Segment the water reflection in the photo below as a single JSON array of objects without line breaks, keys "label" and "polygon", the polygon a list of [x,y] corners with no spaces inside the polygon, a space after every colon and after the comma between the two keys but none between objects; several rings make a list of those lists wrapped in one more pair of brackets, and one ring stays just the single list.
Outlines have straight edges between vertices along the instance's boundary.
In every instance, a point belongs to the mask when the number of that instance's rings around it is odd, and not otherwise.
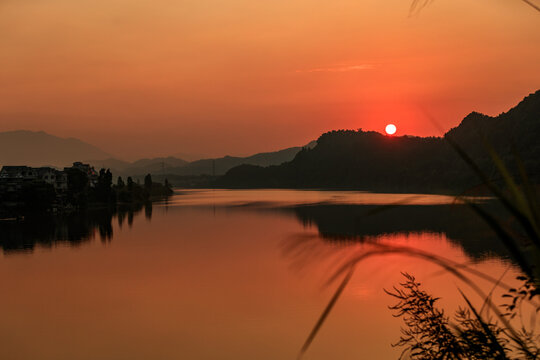
[{"label": "water reflection", "polygon": [[[497,240],[494,236],[490,239],[483,239],[484,249],[478,246],[468,247],[462,246],[468,242],[466,237],[457,241],[451,241],[444,232],[434,233],[426,231],[417,231],[380,234],[371,232],[369,227],[361,227],[345,235],[333,232],[314,235],[304,234],[291,237],[283,242],[283,253],[297,270],[314,273],[314,269],[326,268],[323,278],[325,285],[335,287],[334,292],[328,303],[321,311],[306,339],[300,351],[299,360],[307,352],[354,276],[361,282],[365,282],[390,264],[394,265],[394,275],[400,273],[408,277],[407,269],[413,269],[422,281],[426,279],[441,278],[442,283],[454,282],[457,294],[464,290],[468,297],[472,295],[477,296],[470,306],[479,309],[482,316],[495,316],[494,325],[503,318],[499,309],[505,303],[502,295],[517,287],[516,276],[505,276],[510,270],[520,275],[519,267],[503,260],[507,255],[503,248],[498,255],[492,251],[486,251],[492,241]],[[538,322],[536,316],[539,306],[528,298],[516,319],[504,319],[514,329],[520,329],[520,322],[524,318],[532,320],[527,330],[534,332]],[[394,289],[396,294],[396,281],[390,288],[386,279],[378,284],[373,282],[363,290],[372,291],[379,288]],[[491,266],[486,269],[480,269],[476,266],[488,258],[497,258],[497,266]],[[414,349],[414,341],[401,343]],[[466,320],[471,319],[465,309],[455,314],[467,314]],[[431,298],[438,300],[441,292],[435,292]],[[467,256],[459,255],[460,250],[470,251]],[[472,262],[466,261],[472,255],[478,257]],[[365,266],[370,262],[377,262],[378,266]],[[317,223],[313,218],[307,224]],[[507,268],[500,272],[500,265]],[[455,307],[455,300],[449,304]],[[432,344],[435,349],[439,344]],[[461,325],[469,323],[465,320]],[[358,224],[358,219],[352,223]],[[447,293],[447,299],[452,297]],[[406,258],[413,261],[409,263]],[[417,328],[409,330],[414,332]]]},{"label": "water reflection", "polygon": [[[478,260],[491,257],[507,258],[508,252],[489,227],[482,222],[467,206],[451,203],[451,197],[435,195],[417,195],[375,194],[355,192],[294,191],[282,190],[250,191],[243,190],[237,191],[221,190],[217,191],[187,191],[182,195],[174,197],[172,203],[162,202],[164,206],[211,207],[215,216],[216,208],[226,208],[232,211],[270,211],[295,216],[306,228],[315,227],[323,240],[333,242],[357,242],[393,234],[431,233],[444,235],[449,241],[459,245],[469,257]],[[0,246],[5,253],[30,252],[38,245],[48,247],[61,243],[76,245],[92,240],[98,234],[102,242],[109,242],[113,237],[113,222],[116,218],[120,229],[126,221],[130,228],[133,224],[134,216],[144,210],[145,219],[151,222],[153,214],[153,203],[143,205],[96,209],[64,216],[49,216],[27,219],[21,222],[5,221],[0,223]],[[380,211],[385,204],[397,201],[407,201],[406,205],[392,206]],[[486,202],[485,206],[491,211],[499,211],[496,205]]]},{"label": "water reflection", "polygon": [[[328,205],[300,206],[290,209],[306,227],[315,226],[322,239],[334,242],[361,242],[367,239],[385,238],[393,234],[429,233],[443,235],[450,241],[460,246],[468,256],[476,260],[492,257],[508,258],[508,252],[491,228],[484,223],[468,206],[455,204],[451,205],[405,205],[382,209],[378,206],[362,205]],[[494,203],[487,203],[482,205],[491,212],[501,212],[500,208]]]},{"label": "water reflection", "polygon": [[[143,209],[143,205],[125,205],[111,208],[90,209],[86,211],[62,216],[55,216],[51,215],[27,218],[23,221],[0,221],[0,246],[5,254],[14,254],[24,252],[31,252],[38,246],[50,248],[60,244],[66,244],[72,246],[76,246],[94,239],[97,234],[102,242],[110,242],[113,237],[113,219],[116,217],[120,228],[126,220],[129,227],[133,225],[134,216]],[[144,205],[145,217],[150,220],[152,216],[152,202]]]},{"label": "water reflection", "polygon": [[[314,192],[261,191],[241,192],[237,200],[232,191],[195,191],[173,197],[168,205],[155,203],[153,208],[93,212],[77,218],[22,224],[1,224],[0,244],[6,251],[44,246],[55,247],[53,251],[34,251],[31,256],[0,256],[0,282],[6,296],[0,297],[0,334],[3,339],[0,354],[1,359],[109,360],[184,359],[293,359],[331,297],[340,278],[330,286],[324,286],[345,262],[382,244],[412,248],[439,255],[461,264],[471,260],[469,253],[480,258],[471,265],[476,270],[498,277],[511,267],[506,276],[511,279],[517,273],[491,243],[473,243],[484,239],[482,225],[457,206],[428,205],[397,208],[363,219],[373,206],[362,204],[369,194],[350,203],[345,192],[334,194],[343,200],[338,204],[317,201],[326,195]],[[455,280],[430,262],[394,253],[378,257],[374,256],[361,263],[309,351],[310,360],[397,359],[401,350],[390,346],[400,335],[400,320],[393,318],[387,307],[394,302],[382,291],[400,282],[402,270],[416,275],[432,293],[438,296],[449,311],[464,302],[456,291]],[[70,245],[85,244],[74,251],[57,243]],[[493,285],[481,279],[479,283],[488,291]],[[104,247],[92,238],[113,242]],[[271,199],[262,203],[255,204],[256,199]]]}]

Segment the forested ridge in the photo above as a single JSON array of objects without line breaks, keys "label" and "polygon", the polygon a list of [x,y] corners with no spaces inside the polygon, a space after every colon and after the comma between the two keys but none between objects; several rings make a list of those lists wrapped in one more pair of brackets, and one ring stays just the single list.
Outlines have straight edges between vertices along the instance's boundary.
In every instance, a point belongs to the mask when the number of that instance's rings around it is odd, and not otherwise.
[{"label": "forested ridge", "polygon": [[531,180],[540,184],[540,90],[524,98],[516,107],[495,117],[473,112],[463,119],[460,125],[450,130],[442,137],[386,136],[373,131],[351,130],[339,130],[328,132],[320,136],[315,147],[302,149],[293,160],[278,166],[263,167],[250,165],[241,165],[230,170],[218,180],[217,185],[225,187],[317,188],[348,188],[377,191],[429,191],[434,192],[472,189],[479,184],[479,180],[446,140],[451,139],[478,163],[483,171],[490,176],[495,176],[494,166],[486,147],[492,147],[511,168],[516,164],[516,156],[522,161]]}]

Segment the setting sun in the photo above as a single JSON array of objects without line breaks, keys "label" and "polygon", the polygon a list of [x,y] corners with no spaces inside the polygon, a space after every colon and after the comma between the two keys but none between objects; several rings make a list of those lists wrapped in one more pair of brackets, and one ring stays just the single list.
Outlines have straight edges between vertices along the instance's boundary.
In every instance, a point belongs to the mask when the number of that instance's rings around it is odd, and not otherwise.
[{"label": "setting sun", "polygon": [[395,133],[397,129],[395,125],[393,124],[388,124],[385,129],[385,130],[388,135],[392,135],[395,134]]}]

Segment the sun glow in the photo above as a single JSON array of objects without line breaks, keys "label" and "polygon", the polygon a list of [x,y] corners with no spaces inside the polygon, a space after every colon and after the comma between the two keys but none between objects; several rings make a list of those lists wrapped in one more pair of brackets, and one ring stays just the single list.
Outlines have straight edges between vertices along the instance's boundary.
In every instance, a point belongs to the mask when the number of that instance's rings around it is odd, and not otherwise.
[{"label": "sun glow", "polygon": [[392,135],[395,134],[397,129],[395,125],[393,124],[388,124],[385,129],[385,130],[388,135]]}]

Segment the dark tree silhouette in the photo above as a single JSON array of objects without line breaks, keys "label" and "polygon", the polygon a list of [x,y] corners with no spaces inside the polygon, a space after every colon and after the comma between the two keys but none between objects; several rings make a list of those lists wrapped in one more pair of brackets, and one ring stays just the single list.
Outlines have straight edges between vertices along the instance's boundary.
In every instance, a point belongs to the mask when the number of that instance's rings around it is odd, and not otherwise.
[{"label": "dark tree silhouette", "polygon": [[100,169],[99,175],[96,187],[94,192],[95,200],[99,202],[109,203],[113,201],[114,199],[112,187],[112,174],[109,169],[105,170],[106,169]]},{"label": "dark tree silhouette", "polygon": [[123,189],[125,186],[125,184],[121,176],[119,176],[117,180],[117,186],[119,189]]},{"label": "dark tree silhouette", "polygon": [[150,191],[152,187],[152,179],[151,174],[147,174],[144,179],[144,186],[147,191]]},{"label": "dark tree silhouette", "polygon": [[88,175],[82,171],[74,168],[67,168],[66,171],[68,179],[68,195],[67,193],[68,202],[72,204],[77,207],[83,207],[87,204],[88,200],[88,196],[89,180]]},{"label": "dark tree silhouette", "polygon": [[130,175],[127,179],[127,185],[128,191],[131,191],[133,188],[134,183],[132,178]]}]

